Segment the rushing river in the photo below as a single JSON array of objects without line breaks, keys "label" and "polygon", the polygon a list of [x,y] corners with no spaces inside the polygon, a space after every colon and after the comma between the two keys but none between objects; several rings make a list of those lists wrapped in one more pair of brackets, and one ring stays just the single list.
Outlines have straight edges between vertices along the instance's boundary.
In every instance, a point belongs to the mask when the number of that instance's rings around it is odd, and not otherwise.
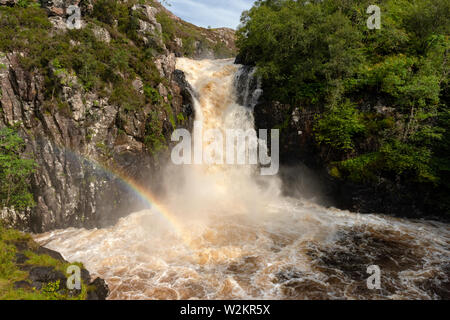
[{"label": "rushing river", "polygon": [[[381,215],[361,215],[345,211],[325,208],[308,201],[284,197],[280,194],[280,182],[277,177],[261,177],[254,166],[241,166],[200,165],[194,166],[168,167],[166,177],[171,193],[162,200],[164,210],[159,206],[147,211],[138,212],[121,219],[114,227],[94,230],[74,229],[59,230],[36,236],[36,241],[62,253],[67,260],[83,262],[88,270],[106,280],[111,290],[110,299],[450,299],[450,227],[443,223],[397,219]],[[237,104],[233,82],[240,68],[230,60],[207,60],[197,61],[180,58],[176,67],[184,71],[187,79],[197,93],[195,106],[197,119],[208,129],[253,129],[253,117],[249,109]],[[377,265],[381,271],[381,289],[369,289],[367,267]]]}]

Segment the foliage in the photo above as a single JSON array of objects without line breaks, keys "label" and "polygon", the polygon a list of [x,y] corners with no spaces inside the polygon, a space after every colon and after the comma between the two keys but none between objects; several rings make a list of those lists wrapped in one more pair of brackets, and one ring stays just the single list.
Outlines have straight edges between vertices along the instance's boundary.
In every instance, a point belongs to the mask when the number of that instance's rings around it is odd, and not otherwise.
[{"label": "foliage", "polygon": [[24,142],[13,129],[5,127],[6,128],[0,129],[0,207],[13,207],[20,210],[34,205],[34,201],[32,195],[29,191],[29,184],[28,179],[35,168],[35,162],[30,159],[26,159],[21,156],[24,146]]},{"label": "foliage", "polygon": [[[53,98],[60,85],[59,78],[54,76],[63,71],[73,71],[87,91],[97,91],[105,96],[111,95],[111,87],[120,87],[114,95],[116,104],[137,108],[143,98],[133,88],[131,83],[137,76],[150,85],[155,86],[162,81],[148,51],[139,47],[128,39],[128,34],[135,32],[137,27],[130,22],[129,7],[124,4],[118,4],[114,1],[95,1],[94,14],[100,21],[91,21],[86,17],[87,27],[80,30],[71,30],[67,32],[54,34],[50,32],[51,25],[44,10],[39,8],[0,7],[0,19],[0,51],[6,52],[19,51],[27,53],[22,59],[23,66],[30,70],[38,69],[45,75],[47,99]],[[106,28],[112,36],[111,42],[107,43],[97,38],[92,30],[99,27]],[[102,23],[113,23],[110,19],[119,19],[118,30],[113,27]],[[99,10],[105,8],[110,10],[112,15],[106,15]],[[9,37],[13,33],[16,37]]]},{"label": "foliage", "polygon": [[[64,291],[60,291],[59,281],[46,283],[39,291],[36,288],[22,289],[15,288],[14,283],[20,281],[24,281],[29,282],[27,269],[21,268],[16,262],[16,253],[18,253],[18,249],[15,244],[20,242],[30,248],[38,248],[38,244],[33,241],[30,235],[11,229],[3,228],[0,223],[0,300],[82,300],[86,298],[88,288],[86,284],[82,282],[82,289],[80,293],[76,295],[71,295]],[[39,255],[29,250],[25,252],[26,256],[30,258],[25,264],[36,266],[51,266],[65,274],[68,266],[72,264],[62,262],[54,259],[46,255]],[[81,263],[74,263],[82,268],[84,267]]]},{"label": "foliage", "polygon": [[377,3],[382,12],[380,30],[369,30],[366,25],[367,17],[366,10],[373,2],[364,0],[347,1],[337,0],[311,1],[277,0],[258,0],[253,8],[243,14],[241,28],[237,31],[239,54],[245,63],[256,65],[264,81],[265,91],[269,99],[279,101],[297,108],[301,106],[319,112],[315,126],[315,137],[319,147],[328,149],[323,160],[329,166],[332,175],[341,179],[370,183],[384,179],[407,185],[417,184],[418,188],[431,190],[433,204],[450,213],[450,206],[444,191],[449,189],[449,118],[448,97],[450,4],[447,0],[428,1],[424,0],[384,0]]},{"label": "foliage", "polygon": [[[173,51],[179,51],[183,56],[192,57],[196,53],[197,49],[205,50],[209,50],[213,52],[217,58],[229,58],[235,55],[234,49],[227,46],[214,30],[210,29],[206,30],[181,20],[181,21],[174,20],[166,11],[160,10],[156,16],[158,23],[160,23],[162,27],[162,36],[166,46]],[[176,43],[176,39],[180,39],[183,45],[181,50]],[[206,37],[212,40],[212,41],[207,40]]]},{"label": "foliage", "polygon": [[157,90],[151,86],[145,85],[143,89],[144,90],[144,94],[148,100],[154,104],[158,104],[161,103],[162,99],[162,98]]},{"label": "foliage", "polygon": [[146,134],[144,140],[145,145],[148,147],[152,156],[156,156],[159,152],[167,149],[167,145],[166,140],[163,134],[163,130],[161,121],[160,121],[158,113],[154,110],[150,115],[146,125]]}]

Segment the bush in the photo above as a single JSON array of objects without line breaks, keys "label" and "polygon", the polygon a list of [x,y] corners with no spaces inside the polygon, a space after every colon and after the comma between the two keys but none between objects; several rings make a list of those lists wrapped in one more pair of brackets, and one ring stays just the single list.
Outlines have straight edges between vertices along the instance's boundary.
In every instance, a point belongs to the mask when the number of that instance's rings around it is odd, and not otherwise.
[{"label": "bush", "polygon": [[245,63],[255,65],[264,82],[265,94],[269,100],[275,100],[290,105],[293,109],[302,107],[318,113],[314,130],[314,136],[320,148],[323,164],[331,167],[330,172],[333,176],[354,181],[375,181],[386,180],[396,184],[413,185],[428,191],[434,205],[450,212],[450,204],[444,190],[450,190],[449,179],[449,118],[448,53],[450,49],[449,33],[450,3],[444,0],[431,1],[423,0],[385,0],[378,3],[382,11],[382,26],[380,30],[369,30],[366,25],[367,18],[366,9],[373,3],[368,0],[343,1],[337,0],[311,1],[279,0],[258,0],[253,7],[242,15],[242,24],[237,33],[239,54]]},{"label": "bush", "polygon": [[336,149],[345,150],[353,150],[354,146],[353,139],[355,135],[364,132],[364,124],[361,122],[359,113],[353,104],[347,102],[342,105],[336,107],[324,113],[318,121],[317,125],[315,126],[316,138],[319,144],[326,144]]},{"label": "bush", "polygon": [[23,158],[22,154],[25,146],[24,142],[13,129],[8,128],[0,129],[0,207],[13,207],[19,210],[34,206],[34,202],[33,197],[29,190],[29,177],[34,172],[36,164],[33,160]]}]

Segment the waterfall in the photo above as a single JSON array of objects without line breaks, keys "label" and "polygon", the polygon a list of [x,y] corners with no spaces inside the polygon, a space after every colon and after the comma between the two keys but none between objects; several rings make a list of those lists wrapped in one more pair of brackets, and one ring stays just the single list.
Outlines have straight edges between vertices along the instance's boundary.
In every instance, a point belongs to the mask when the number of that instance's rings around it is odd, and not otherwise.
[{"label": "waterfall", "polygon": [[[169,191],[166,197],[160,200],[165,210],[156,208],[136,213],[122,219],[113,228],[90,230],[69,228],[35,236],[38,242],[60,252],[70,261],[81,261],[93,274],[106,280],[111,289],[110,299],[424,299],[449,298],[450,231],[447,225],[435,222],[398,219],[381,215],[365,215],[323,207],[311,202],[285,197],[280,194],[280,180],[276,177],[261,177],[253,166],[190,165],[177,166],[168,164],[164,182]],[[236,65],[230,60],[204,60],[198,61],[181,58],[177,62],[177,68],[183,71],[194,93],[196,120],[201,122],[206,129],[254,129],[252,109],[257,103],[262,91],[254,70]],[[381,289],[370,289],[367,281],[374,266],[382,271]],[[207,148],[211,142],[202,140],[203,147]]]}]

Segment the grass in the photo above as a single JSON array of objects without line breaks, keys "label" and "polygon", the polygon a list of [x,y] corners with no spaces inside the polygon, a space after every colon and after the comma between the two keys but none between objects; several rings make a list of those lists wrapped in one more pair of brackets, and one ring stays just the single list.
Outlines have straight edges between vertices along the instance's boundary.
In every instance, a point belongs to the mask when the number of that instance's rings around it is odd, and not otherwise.
[{"label": "grass", "polygon": [[26,281],[31,284],[28,278],[29,274],[27,271],[21,270],[20,266],[16,263],[16,253],[20,252],[17,246],[19,245],[30,248],[20,253],[24,254],[29,258],[24,265],[52,267],[66,275],[67,268],[71,265],[76,265],[83,269],[83,264],[79,263],[65,263],[46,255],[37,254],[33,251],[40,247],[29,235],[12,229],[3,228],[0,224],[0,300],[85,300],[89,289],[86,283],[82,283],[81,292],[77,295],[72,295],[66,291],[59,291],[59,281],[46,283],[40,290],[35,288],[25,289],[16,289],[14,283],[20,281]]}]

